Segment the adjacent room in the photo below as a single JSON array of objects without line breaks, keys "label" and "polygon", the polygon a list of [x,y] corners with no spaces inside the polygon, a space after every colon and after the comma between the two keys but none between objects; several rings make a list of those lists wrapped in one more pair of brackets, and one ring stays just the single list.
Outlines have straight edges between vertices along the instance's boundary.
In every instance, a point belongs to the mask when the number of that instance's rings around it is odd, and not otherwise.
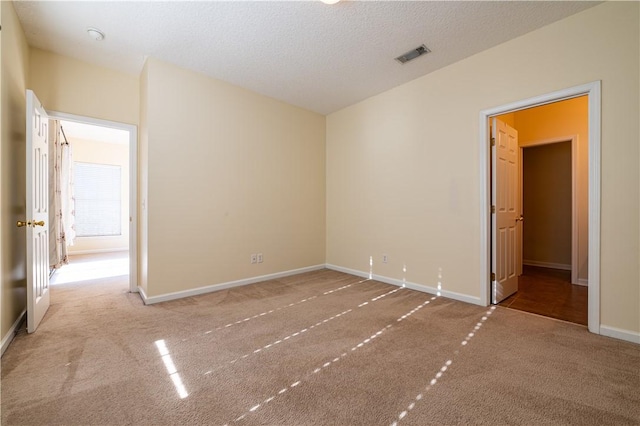
[{"label": "adjacent room", "polygon": [[[49,245],[50,249],[49,262],[51,269],[50,284],[54,285],[73,282],[89,283],[97,279],[129,274],[129,135],[126,131],[77,122],[51,119],[48,127],[58,133],[54,135],[50,144],[51,149],[60,148],[60,155],[49,154],[50,187],[49,194],[50,206],[49,210],[50,224],[60,224],[59,229],[50,229]],[[56,220],[56,213],[60,219]]]},{"label": "adjacent room", "polygon": [[517,252],[518,290],[501,301],[500,305],[584,325],[588,323],[588,212],[589,147],[588,97],[583,96],[502,115],[497,117],[517,132],[519,152],[518,189],[519,216],[517,222],[517,237],[519,246]]},{"label": "adjacent room", "polygon": [[639,424],[640,416],[640,5],[636,2],[320,1],[117,2],[1,1],[0,126],[0,253],[1,421],[3,425],[219,424],[224,425]]}]

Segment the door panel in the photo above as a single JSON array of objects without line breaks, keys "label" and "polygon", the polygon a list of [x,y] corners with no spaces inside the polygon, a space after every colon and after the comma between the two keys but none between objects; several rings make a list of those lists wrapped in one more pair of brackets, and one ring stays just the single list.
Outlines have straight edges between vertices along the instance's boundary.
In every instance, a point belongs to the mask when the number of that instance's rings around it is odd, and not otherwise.
[{"label": "door panel", "polygon": [[31,333],[35,331],[45,314],[50,304],[49,279],[49,250],[48,211],[49,207],[48,180],[48,115],[33,92],[27,89],[26,150],[26,172],[27,254],[27,331]]},{"label": "door panel", "polygon": [[492,303],[498,303],[517,291],[518,285],[518,248],[520,244],[516,218],[519,218],[519,157],[517,135],[517,131],[494,117],[492,125],[492,137],[495,142],[492,147],[492,206],[495,206],[495,213],[492,213],[492,270],[496,277],[492,279]]}]

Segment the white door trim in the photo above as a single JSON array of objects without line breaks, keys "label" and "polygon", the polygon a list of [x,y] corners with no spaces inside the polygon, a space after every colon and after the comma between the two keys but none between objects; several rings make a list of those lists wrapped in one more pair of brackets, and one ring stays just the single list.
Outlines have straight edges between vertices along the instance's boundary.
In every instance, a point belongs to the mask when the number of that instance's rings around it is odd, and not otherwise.
[{"label": "white door trim", "polygon": [[480,111],[479,120],[480,221],[480,292],[482,304],[486,306],[490,303],[490,243],[490,204],[490,139],[488,121],[490,117],[572,98],[584,95],[588,95],[589,147],[589,220],[588,264],[589,276],[588,299],[588,329],[593,333],[600,334],[600,237],[601,171],[601,80],[573,87]]},{"label": "white door trim", "polygon": [[127,131],[129,135],[129,215],[130,219],[129,224],[129,286],[130,292],[138,292],[137,277],[137,189],[138,185],[137,170],[137,126],[135,125],[65,113],[54,111],[47,111],[51,119],[71,121],[86,124],[112,128]]},{"label": "white door trim", "polygon": [[532,147],[565,142],[571,142],[571,172],[572,210],[571,214],[572,220],[571,241],[571,284],[578,284],[578,249],[579,245],[578,234],[578,209],[577,200],[578,178],[577,170],[578,152],[578,135],[570,135],[572,136],[558,137],[530,142],[527,142],[525,146],[520,146],[520,203],[520,211],[523,212],[523,200],[524,196],[523,189],[523,153],[524,149]]}]

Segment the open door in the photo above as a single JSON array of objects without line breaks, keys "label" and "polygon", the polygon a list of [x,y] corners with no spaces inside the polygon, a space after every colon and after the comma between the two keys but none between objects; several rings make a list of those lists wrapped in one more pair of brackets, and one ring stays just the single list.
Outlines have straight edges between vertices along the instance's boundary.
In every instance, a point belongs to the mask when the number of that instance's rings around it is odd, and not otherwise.
[{"label": "open door", "polygon": [[491,128],[491,133],[492,199],[492,272],[491,276],[492,288],[492,303],[496,304],[507,298],[518,290],[518,258],[520,245],[518,227],[518,222],[523,220],[519,212],[520,203],[519,192],[519,153],[517,131],[494,117]]},{"label": "open door", "polygon": [[18,222],[18,226],[26,226],[27,250],[27,332],[34,332],[43,318],[50,304],[49,277],[49,251],[48,212],[49,206],[48,187],[48,116],[42,105],[32,91],[27,90],[26,97],[26,209],[27,218],[25,222]]}]

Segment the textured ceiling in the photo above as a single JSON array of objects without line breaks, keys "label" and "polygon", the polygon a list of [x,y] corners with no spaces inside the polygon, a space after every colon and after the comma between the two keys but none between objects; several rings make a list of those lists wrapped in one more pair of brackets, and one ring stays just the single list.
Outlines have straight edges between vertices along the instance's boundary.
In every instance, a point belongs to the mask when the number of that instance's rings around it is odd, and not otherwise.
[{"label": "textured ceiling", "polygon": [[[594,2],[533,1],[527,2],[344,1],[334,5],[326,5],[318,1],[272,1],[138,2],[125,1],[105,2],[16,1],[15,8],[25,32],[29,45],[134,74],[139,74],[146,56],[151,56],[322,114],[330,113],[545,25],[598,4]],[[423,43],[433,52],[403,65],[393,59]],[[100,43],[90,39],[86,32],[86,27],[97,27],[106,33],[106,39]]]}]

